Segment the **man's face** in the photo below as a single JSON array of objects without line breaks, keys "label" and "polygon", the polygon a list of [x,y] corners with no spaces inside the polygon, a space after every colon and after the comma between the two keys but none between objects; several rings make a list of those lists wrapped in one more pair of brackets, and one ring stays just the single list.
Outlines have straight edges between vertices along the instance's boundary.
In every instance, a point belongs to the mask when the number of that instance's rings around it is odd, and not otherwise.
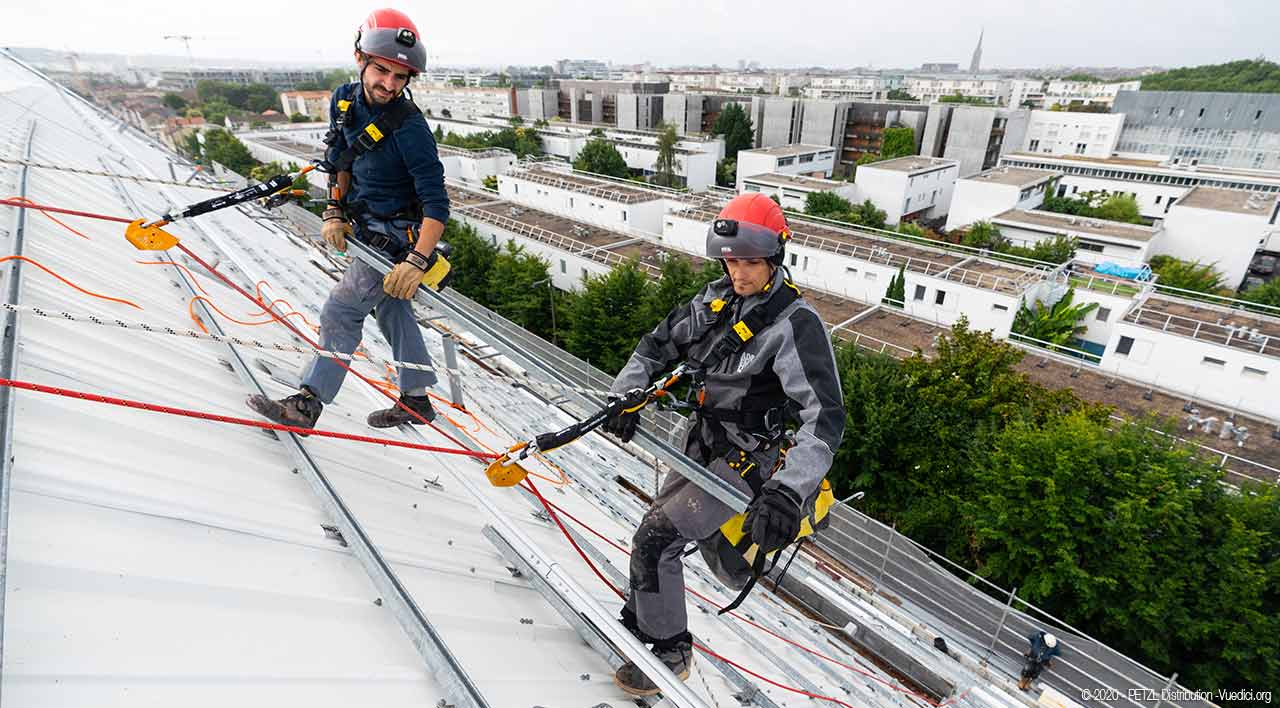
[{"label": "man's face", "polygon": [[408,71],[402,66],[374,57],[369,57],[366,69],[362,73],[362,80],[366,99],[372,104],[379,105],[386,104],[395,99],[403,91],[410,78]]},{"label": "man's face", "polygon": [[771,280],[772,268],[768,261],[764,259],[738,259],[728,258],[724,260],[736,294],[745,297],[760,293]]}]

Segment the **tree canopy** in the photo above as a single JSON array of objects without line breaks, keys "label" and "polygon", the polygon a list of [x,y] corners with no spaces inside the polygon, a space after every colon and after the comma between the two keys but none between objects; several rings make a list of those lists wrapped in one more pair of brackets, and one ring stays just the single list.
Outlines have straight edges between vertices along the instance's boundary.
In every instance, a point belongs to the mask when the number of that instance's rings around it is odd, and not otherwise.
[{"label": "tree canopy", "polygon": [[1141,89],[1147,91],[1198,91],[1264,93],[1280,93],[1280,64],[1260,59],[1234,61],[1221,64],[1180,68],[1141,77]]},{"label": "tree canopy", "polygon": [[737,155],[740,150],[751,149],[754,143],[754,131],[751,120],[740,103],[728,103],[720,113],[712,127],[713,134],[724,136],[725,143],[725,159],[736,161]]},{"label": "tree canopy", "polygon": [[624,159],[612,143],[602,138],[597,138],[589,141],[584,145],[573,164],[575,169],[605,175],[621,178],[629,177],[630,171]]}]

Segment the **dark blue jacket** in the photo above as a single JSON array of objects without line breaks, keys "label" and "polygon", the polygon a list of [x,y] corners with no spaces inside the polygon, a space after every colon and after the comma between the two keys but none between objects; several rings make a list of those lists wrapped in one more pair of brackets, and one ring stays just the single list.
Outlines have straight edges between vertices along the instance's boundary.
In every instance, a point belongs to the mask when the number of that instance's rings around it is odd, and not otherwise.
[{"label": "dark blue jacket", "polygon": [[[367,209],[376,214],[388,215],[410,209],[416,200],[421,203],[424,216],[446,224],[449,217],[449,201],[444,182],[444,168],[439,159],[435,139],[424,117],[415,113],[406,118],[399,128],[377,148],[358,158],[353,166],[353,187],[346,201],[363,201]],[[341,136],[326,152],[326,159],[333,161],[385,107],[368,105],[357,82],[338,87],[331,96],[330,115],[330,129],[335,128],[338,112],[337,102],[340,97],[353,97]],[[398,100],[410,100],[403,96]]]},{"label": "dark blue jacket", "polygon": [[1044,640],[1046,632],[1042,631],[1038,631],[1027,637],[1030,643],[1031,653],[1032,657],[1037,661],[1044,662],[1060,655],[1061,640],[1052,648],[1048,647]]}]

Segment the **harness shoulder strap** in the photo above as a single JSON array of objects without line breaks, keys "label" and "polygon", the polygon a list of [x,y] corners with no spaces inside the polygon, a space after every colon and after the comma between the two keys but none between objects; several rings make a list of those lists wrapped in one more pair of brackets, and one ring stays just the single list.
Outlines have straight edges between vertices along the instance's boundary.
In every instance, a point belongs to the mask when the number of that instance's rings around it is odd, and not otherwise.
[{"label": "harness shoulder strap", "polygon": [[[403,96],[402,98],[364,127],[353,142],[338,156],[334,163],[335,172],[350,171],[355,161],[364,155],[382,146],[385,138],[398,130],[405,120],[416,114],[420,116],[420,111],[414,102]],[[341,113],[338,120],[344,122],[348,116],[339,101]]]},{"label": "harness shoulder strap", "polygon": [[[723,360],[740,350],[757,332],[762,331],[775,322],[780,314],[796,300],[802,297],[798,288],[788,280],[782,280],[783,285],[775,290],[763,304],[753,308],[724,334],[720,338],[697,364],[700,369],[707,370],[713,368]],[[717,311],[716,304],[718,300],[711,303],[712,311]]]}]

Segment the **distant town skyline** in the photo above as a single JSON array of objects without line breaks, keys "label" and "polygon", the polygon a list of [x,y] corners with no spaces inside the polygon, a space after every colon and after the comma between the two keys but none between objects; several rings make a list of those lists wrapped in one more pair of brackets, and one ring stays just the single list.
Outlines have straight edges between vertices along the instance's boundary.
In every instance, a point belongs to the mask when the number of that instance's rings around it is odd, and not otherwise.
[{"label": "distant town skyline", "polygon": [[[850,6],[804,0],[783,5],[756,1],[692,4],[663,0],[590,7],[499,2],[484,6],[411,2],[397,5],[418,23],[434,66],[545,65],[563,58],[592,58],[617,64],[718,65],[732,70],[741,59],[776,68],[827,67],[913,68],[927,62],[955,63],[966,69],[981,32],[983,69],[1067,66],[1126,67],[1199,65],[1262,56],[1275,48],[1273,29],[1280,24],[1280,4],[1269,0],[1232,0],[1221,4],[1184,2],[1161,4],[1083,0],[1074,3],[1031,2],[1016,6],[994,0],[975,0],[962,6],[940,0],[923,0],[907,9],[891,3]],[[0,11],[0,45],[88,53],[187,56],[182,42],[166,35],[192,35],[191,53],[199,59],[339,65],[349,62],[353,32],[369,8],[323,0],[302,7],[225,0],[197,18],[181,3],[140,0],[123,8],[85,0],[49,0]]]}]

